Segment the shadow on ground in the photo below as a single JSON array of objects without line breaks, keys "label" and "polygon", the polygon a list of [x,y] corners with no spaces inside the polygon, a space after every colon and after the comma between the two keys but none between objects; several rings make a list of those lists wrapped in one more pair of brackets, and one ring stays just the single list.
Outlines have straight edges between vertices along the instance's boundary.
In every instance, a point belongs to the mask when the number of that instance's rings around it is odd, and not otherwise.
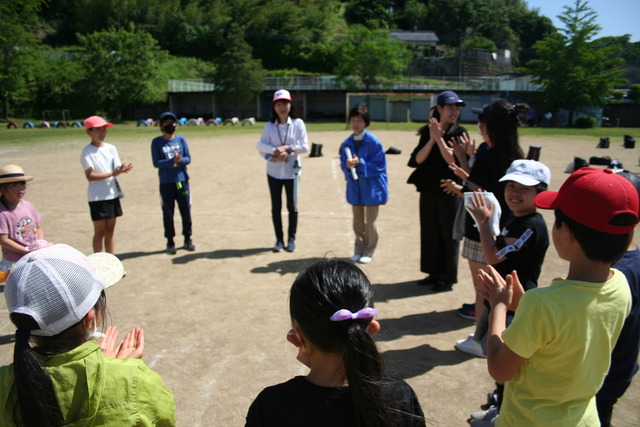
[{"label": "shadow on ground", "polygon": [[381,326],[380,332],[376,336],[376,341],[392,341],[407,335],[419,336],[424,335],[431,335],[468,328],[472,324],[469,320],[461,318],[455,314],[455,310],[447,311],[434,311],[427,313],[412,314],[398,318],[388,319],[378,319]]},{"label": "shadow on ground", "polygon": [[423,286],[416,285],[417,280],[415,281],[407,281],[398,283],[384,284],[374,284],[374,300],[377,302],[386,302],[390,300],[408,298],[424,295],[431,292]]},{"label": "shadow on ground", "polygon": [[281,275],[292,273],[297,274],[311,264],[324,259],[319,257],[313,257],[311,258],[296,259],[279,261],[270,263],[262,267],[256,267],[251,270],[252,273],[264,274],[265,273],[278,273]]},{"label": "shadow on ground", "polygon": [[421,375],[430,371],[434,368],[440,366],[450,366],[459,364],[465,362],[474,357],[474,356],[455,350],[452,345],[452,350],[442,351],[427,344],[418,347],[407,349],[386,351],[382,354],[385,359],[387,373],[391,376],[403,379],[407,379]]},{"label": "shadow on ground", "polygon": [[15,335],[13,334],[8,334],[10,335],[6,335],[0,336],[0,345],[3,345],[13,343],[15,342]]}]

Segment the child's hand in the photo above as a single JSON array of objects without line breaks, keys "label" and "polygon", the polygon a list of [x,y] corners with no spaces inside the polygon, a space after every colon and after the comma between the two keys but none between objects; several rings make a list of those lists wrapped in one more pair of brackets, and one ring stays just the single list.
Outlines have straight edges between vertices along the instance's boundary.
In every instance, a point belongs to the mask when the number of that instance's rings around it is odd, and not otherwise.
[{"label": "child's hand", "polygon": [[133,167],[133,166],[130,162],[129,164],[125,164],[121,165],[120,173],[128,173]]},{"label": "child's hand", "polygon": [[[482,297],[488,300],[492,309],[499,303],[503,303],[508,308],[510,307],[513,299],[513,285],[514,279],[512,275],[507,275],[506,281],[491,265],[487,265],[486,269],[480,269],[478,276],[482,284],[481,286],[476,289]],[[517,281],[517,273],[515,276]]]},{"label": "child's hand", "polygon": [[179,150],[174,150],[174,154],[173,159],[174,163],[180,163],[182,159],[182,156]]},{"label": "child's hand", "polygon": [[450,163],[448,167],[454,174],[464,180],[467,180],[470,174],[461,167],[454,163]]},{"label": "child's hand", "polygon": [[291,343],[298,348],[297,360],[306,366],[310,368],[310,362],[306,353],[298,337],[296,329],[290,329],[287,334],[287,340]]},{"label": "child's hand", "polygon": [[483,195],[479,192],[474,192],[471,198],[472,204],[469,209],[478,223],[481,224],[488,220],[492,216],[494,208],[493,204],[487,204]]},{"label": "child's hand", "polygon": [[127,358],[132,358],[141,359],[144,352],[144,334],[142,328],[133,328],[120,343],[116,348],[115,345],[118,334],[118,329],[114,326],[108,326],[105,332],[105,337],[98,340],[98,344],[103,350],[103,354],[107,357],[120,359]]},{"label": "child's hand", "polygon": [[359,159],[357,155],[353,154],[353,158],[351,160],[347,160],[346,163],[347,168],[351,168],[350,169],[355,167],[360,163]]},{"label": "child's hand", "polygon": [[525,290],[520,281],[516,270],[513,270],[511,274],[507,276],[507,281],[511,277],[513,285],[513,296],[511,305],[508,309],[515,312],[519,304],[520,299],[525,292]]}]

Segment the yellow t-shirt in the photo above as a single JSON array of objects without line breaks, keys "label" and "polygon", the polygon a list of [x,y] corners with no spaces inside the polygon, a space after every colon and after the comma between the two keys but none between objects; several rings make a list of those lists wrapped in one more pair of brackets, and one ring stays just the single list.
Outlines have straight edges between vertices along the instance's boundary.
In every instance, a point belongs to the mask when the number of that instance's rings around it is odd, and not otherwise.
[{"label": "yellow t-shirt", "polygon": [[506,383],[503,403],[495,426],[546,426],[600,426],[594,397],[602,383],[609,367],[611,353],[631,306],[631,295],[624,274],[612,268],[613,277],[605,283],[595,283],[556,279],[549,287],[530,290],[522,297],[512,323],[502,334],[505,344],[515,353],[526,359],[514,377]]}]

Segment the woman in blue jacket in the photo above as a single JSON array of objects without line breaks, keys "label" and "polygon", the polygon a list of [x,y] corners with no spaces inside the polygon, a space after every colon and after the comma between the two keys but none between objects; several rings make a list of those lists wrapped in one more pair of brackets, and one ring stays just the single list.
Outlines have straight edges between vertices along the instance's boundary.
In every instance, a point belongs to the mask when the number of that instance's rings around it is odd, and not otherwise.
[{"label": "woman in blue jacket", "polygon": [[354,253],[351,259],[363,264],[371,263],[378,240],[378,235],[375,221],[378,214],[379,205],[387,203],[388,197],[388,188],[385,153],[381,143],[376,137],[365,129],[371,123],[367,107],[363,105],[359,105],[350,110],[348,117],[353,134],[343,142],[340,148],[341,167],[344,172],[346,181],[346,195],[348,203],[352,205],[353,215],[353,226],[356,237]]}]

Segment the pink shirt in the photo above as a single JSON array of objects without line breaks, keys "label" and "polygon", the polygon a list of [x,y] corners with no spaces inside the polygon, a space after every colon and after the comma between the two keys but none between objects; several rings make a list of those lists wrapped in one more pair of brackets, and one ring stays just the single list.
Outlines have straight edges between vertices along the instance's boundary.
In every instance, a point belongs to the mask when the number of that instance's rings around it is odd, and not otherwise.
[{"label": "pink shirt", "polygon": [[[41,216],[34,206],[23,198],[15,209],[11,210],[6,207],[4,203],[0,203],[0,234],[8,235],[9,238],[24,246],[28,246],[32,243],[38,240],[38,226],[41,220]],[[4,248],[3,246],[2,251],[3,259],[13,262],[18,261],[23,255]]]}]

